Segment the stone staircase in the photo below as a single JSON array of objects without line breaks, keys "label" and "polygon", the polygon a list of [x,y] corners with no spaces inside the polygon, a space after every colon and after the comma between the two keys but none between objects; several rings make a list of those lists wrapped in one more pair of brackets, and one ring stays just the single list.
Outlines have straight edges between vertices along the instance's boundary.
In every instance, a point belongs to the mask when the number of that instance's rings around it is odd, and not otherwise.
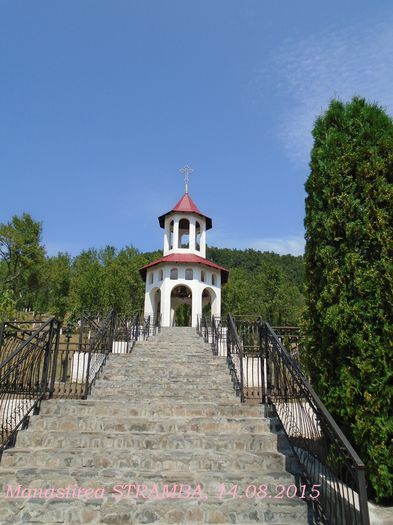
[{"label": "stone staircase", "polygon": [[[113,525],[132,524],[261,523],[301,525],[307,524],[307,507],[302,499],[287,497],[286,490],[290,484],[289,495],[293,494],[294,478],[285,471],[285,457],[277,451],[277,436],[269,431],[269,421],[262,416],[261,406],[241,404],[235,395],[224,359],[213,357],[209,348],[190,328],[163,328],[160,334],[146,342],[139,342],[130,355],[112,354],[87,400],[52,400],[43,402],[39,416],[31,416],[28,429],[19,432],[15,448],[5,451],[1,464],[0,524],[102,524]],[[18,484],[26,498],[6,497],[7,492],[16,496]],[[283,498],[275,498],[282,490],[277,485],[285,486]],[[43,493],[46,487],[57,491]]]}]

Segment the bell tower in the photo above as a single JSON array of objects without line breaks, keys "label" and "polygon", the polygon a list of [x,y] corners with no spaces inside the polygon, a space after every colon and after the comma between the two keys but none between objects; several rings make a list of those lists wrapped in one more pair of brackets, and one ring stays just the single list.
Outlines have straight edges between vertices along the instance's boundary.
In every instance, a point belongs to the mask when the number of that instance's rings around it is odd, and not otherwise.
[{"label": "bell tower", "polygon": [[228,279],[228,270],[206,259],[206,232],[212,228],[212,220],[201,212],[188,193],[188,175],[192,170],[187,166],[180,171],[185,174],[185,193],[172,209],[158,218],[159,224],[164,230],[163,257],[141,268],[140,273],[146,284],[145,289],[145,315],[156,316],[161,314],[161,326],[187,325],[196,327],[198,319],[202,314],[220,316],[221,312],[221,287]]}]

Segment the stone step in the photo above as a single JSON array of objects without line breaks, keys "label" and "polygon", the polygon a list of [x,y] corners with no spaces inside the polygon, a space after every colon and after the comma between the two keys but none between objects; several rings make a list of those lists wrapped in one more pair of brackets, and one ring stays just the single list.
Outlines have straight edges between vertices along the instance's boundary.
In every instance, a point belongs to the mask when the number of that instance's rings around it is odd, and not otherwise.
[{"label": "stone step", "polygon": [[215,395],[218,401],[222,401],[236,399],[235,392],[231,393],[230,392],[226,393],[221,391],[211,391],[195,394],[189,392],[187,396],[180,392],[173,392],[166,393],[164,389],[161,391],[151,393],[147,387],[133,393],[120,390],[116,392],[112,390],[100,390],[93,393],[91,398],[97,400],[118,400],[120,395],[125,400],[143,402],[147,398],[153,401],[166,400],[177,400],[181,396],[183,400],[198,401],[202,402],[211,400],[212,394]]},{"label": "stone step", "polygon": [[249,418],[221,418],[191,417],[162,418],[132,417],[114,418],[110,416],[103,417],[91,416],[69,416],[65,417],[38,415],[30,418],[29,430],[34,431],[38,430],[75,431],[93,431],[140,432],[206,432],[213,433],[217,432],[246,433],[264,433],[271,437],[267,421],[259,417]]},{"label": "stone step", "polygon": [[[77,467],[118,468],[128,467],[138,469],[154,470],[158,473],[162,470],[178,470],[195,472],[201,470],[209,470],[213,473],[217,472],[235,470],[242,474],[245,470],[249,475],[263,472],[271,458],[269,454],[256,454],[249,452],[232,450],[230,454],[225,451],[218,451],[206,449],[185,450],[173,449],[149,450],[141,450],[97,448],[88,449],[84,448],[64,448],[60,449],[46,448],[22,448],[18,447],[5,450],[2,460],[2,466],[9,468],[32,467],[40,467],[44,465],[51,468]],[[266,441],[266,452],[277,452],[277,448],[270,446]],[[290,475],[280,471],[277,475],[286,479],[290,482]]]},{"label": "stone step", "polygon": [[285,500],[269,499],[258,500],[237,498],[221,500],[217,498],[209,498],[205,500],[191,497],[182,499],[178,498],[149,499],[120,497],[104,496],[104,498],[96,499],[91,498],[86,501],[81,499],[42,500],[38,499],[28,501],[0,498],[3,524],[23,525],[36,523],[51,524],[64,523],[70,525],[88,524],[93,525],[116,525],[153,523],[161,525],[167,525],[171,523],[191,524],[212,523],[245,525],[259,523],[268,523],[276,525],[305,525],[307,521],[307,508],[303,501],[298,499]]},{"label": "stone step", "polygon": [[86,400],[54,400],[46,401],[41,405],[40,415],[55,415],[60,416],[69,415],[90,416],[88,415],[104,416],[109,415],[114,417],[133,416],[149,417],[164,416],[187,416],[224,417],[262,417],[262,405],[252,405],[242,404],[235,399],[223,402],[212,401],[198,402],[187,402],[180,400],[173,401],[160,399],[155,401],[148,399],[143,403],[115,400],[95,400],[90,398]]},{"label": "stone step", "polygon": [[[30,447],[71,448],[76,447],[107,448],[105,447],[139,449],[156,449],[175,448],[180,450],[199,449],[250,451],[257,453],[263,453],[266,446],[269,442],[264,434],[252,433],[234,435],[225,433],[202,433],[192,432],[174,433],[144,432],[133,433],[129,432],[90,432],[76,431],[72,432],[60,431],[23,430],[18,433],[17,442],[17,447],[25,448]],[[281,468],[284,468],[283,456],[277,452],[277,461],[281,464]]]},{"label": "stone step", "polygon": [[131,393],[139,391],[142,387],[147,392],[151,393],[155,391],[160,392],[165,388],[165,392],[174,392],[181,395],[190,392],[191,394],[201,392],[201,393],[210,392],[214,395],[222,391],[231,392],[233,389],[229,376],[227,381],[220,383],[212,381],[204,385],[198,382],[194,383],[189,381],[163,381],[159,381],[159,377],[152,384],[148,386],[142,382],[133,382],[132,380],[124,381],[97,380],[95,384],[95,391],[101,391],[106,390],[117,391],[121,389],[122,391]]},{"label": "stone step", "polygon": [[130,370],[138,366],[147,365],[161,369],[165,369],[167,370],[182,366],[187,369],[197,369],[201,371],[219,368],[225,369],[226,365],[225,359],[219,359],[212,361],[209,359],[202,359],[190,356],[184,356],[172,357],[166,354],[158,357],[157,354],[134,356],[134,354],[129,354],[124,358],[120,359],[110,356],[108,362],[108,366],[110,370],[115,364],[119,366],[129,366]]},{"label": "stone step", "polygon": [[215,472],[200,469],[195,471],[188,470],[161,469],[162,471],[123,467],[119,468],[107,467],[96,468],[87,466],[58,468],[46,467],[20,467],[16,469],[4,468],[2,478],[0,482],[0,489],[3,494],[10,493],[10,487],[27,487],[56,488],[70,486],[95,489],[103,487],[107,494],[114,492],[117,484],[164,485],[178,485],[200,486],[205,493],[212,497],[217,497],[222,493],[228,494],[231,487],[236,486],[241,487],[266,485],[268,493],[275,494],[276,486],[281,485],[285,486],[293,484],[288,476],[284,476],[280,471],[275,470],[275,457],[265,461],[263,478],[260,471],[243,472],[225,471]]}]

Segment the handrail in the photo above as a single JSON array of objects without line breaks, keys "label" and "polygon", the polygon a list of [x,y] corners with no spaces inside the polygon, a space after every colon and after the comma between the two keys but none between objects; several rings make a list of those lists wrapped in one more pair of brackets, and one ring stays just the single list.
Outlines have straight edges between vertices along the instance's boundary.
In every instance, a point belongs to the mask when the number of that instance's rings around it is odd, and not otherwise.
[{"label": "handrail", "polygon": [[52,318],[46,321],[15,349],[0,363],[0,405],[1,409],[0,430],[0,453],[13,443],[17,431],[25,426],[31,413],[37,411],[41,400],[45,397],[51,397],[50,380],[53,370],[54,363],[53,358],[53,349],[57,348],[59,333],[59,323],[56,319]]},{"label": "handrail", "polygon": [[238,394],[241,402],[245,402],[243,383],[243,351],[237,330],[235,322],[232,316],[228,313],[227,322],[227,362],[237,396]]},{"label": "handrail", "polygon": [[260,323],[261,345],[266,363],[267,404],[272,407],[299,462],[303,479],[308,486],[318,486],[319,498],[310,497],[309,501],[313,508],[317,523],[325,523],[337,525],[369,525],[369,520],[365,470],[365,466],[329,412],[303,374],[299,366],[282,345],[280,339],[268,323]]}]

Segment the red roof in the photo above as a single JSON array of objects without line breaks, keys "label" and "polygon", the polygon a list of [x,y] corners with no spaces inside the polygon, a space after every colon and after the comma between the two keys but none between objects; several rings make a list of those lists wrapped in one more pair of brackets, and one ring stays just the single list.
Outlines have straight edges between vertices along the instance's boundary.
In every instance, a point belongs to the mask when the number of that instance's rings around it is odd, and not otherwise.
[{"label": "red roof", "polygon": [[201,212],[191,198],[188,193],[184,193],[182,197],[172,210],[161,216],[158,219],[161,227],[164,228],[165,217],[171,213],[177,212],[186,213],[194,213],[206,219],[206,230],[212,228],[212,220]]},{"label": "red roof", "polygon": [[205,265],[216,269],[221,271],[222,284],[225,284],[228,279],[229,270],[226,269],[209,260],[197,255],[193,254],[174,253],[163,257],[144,266],[139,271],[144,281],[146,280],[146,275],[147,269],[161,263],[183,263],[190,264],[194,263]]}]

